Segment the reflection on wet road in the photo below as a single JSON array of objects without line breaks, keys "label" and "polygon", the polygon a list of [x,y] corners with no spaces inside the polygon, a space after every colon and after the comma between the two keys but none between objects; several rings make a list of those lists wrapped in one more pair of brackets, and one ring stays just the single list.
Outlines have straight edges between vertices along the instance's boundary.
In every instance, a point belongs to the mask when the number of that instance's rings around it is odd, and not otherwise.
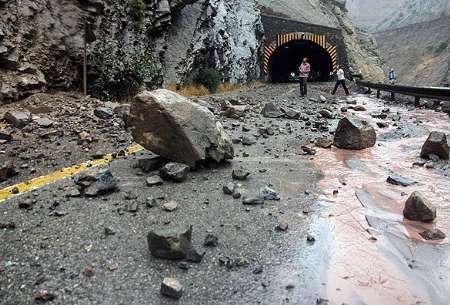
[{"label": "reflection on wet road", "polygon": [[[425,110],[408,110],[402,107],[390,107],[390,112],[401,118],[392,129],[377,129],[378,141],[375,147],[362,151],[348,151],[336,149],[320,149],[315,161],[324,176],[318,184],[323,192],[319,200],[329,207],[323,217],[329,219],[332,237],[330,265],[327,274],[327,297],[331,304],[390,304],[424,304],[447,305],[450,297],[450,247],[447,239],[439,242],[424,241],[418,233],[431,228],[438,228],[450,236],[450,179],[437,171],[412,165],[419,154],[420,148],[431,130],[450,132],[450,121],[447,115]],[[409,194],[416,190],[420,191],[438,207],[438,218],[434,224],[425,224],[403,220],[403,206]],[[358,103],[364,103],[368,111],[360,114],[374,123],[379,120],[370,118],[369,113],[380,110],[385,106],[377,100],[362,96],[357,96]],[[419,183],[406,187],[388,184],[385,179],[393,172],[418,182]]]}]

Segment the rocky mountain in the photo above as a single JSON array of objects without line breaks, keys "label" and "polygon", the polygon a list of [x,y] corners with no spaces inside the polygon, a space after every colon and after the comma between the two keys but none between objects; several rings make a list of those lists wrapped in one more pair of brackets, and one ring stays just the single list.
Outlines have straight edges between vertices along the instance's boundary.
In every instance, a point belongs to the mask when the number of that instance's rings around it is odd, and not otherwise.
[{"label": "rocky mountain", "polygon": [[354,20],[356,24],[372,32],[380,31],[428,21],[445,16],[450,16],[450,5],[448,0],[381,0],[377,1],[369,0],[346,0],[346,7],[348,8],[350,17]]},{"label": "rocky mountain", "polygon": [[87,50],[89,91],[97,95],[117,97],[126,97],[144,83],[151,87],[160,86],[164,83],[176,82],[195,76],[197,65],[215,68],[221,72],[225,81],[242,82],[252,79],[259,75],[259,57],[261,52],[263,35],[259,11],[254,0],[238,1],[202,0],[62,0],[0,0],[0,101],[14,100],[38,91],[79,87],[82,78],[85,28],[89,42]]},{"label": "rocky mountain", "polygon": [[397,76],[400,83],[415,85],[426,85],[439,86],[447,84],[449,80],[450,54],[449,44],[450,22],[450,18],[443,17],[435,20],[381,32],[375,34],[381,54],[386,63],[385,70],[392,66],[397,72]]}]

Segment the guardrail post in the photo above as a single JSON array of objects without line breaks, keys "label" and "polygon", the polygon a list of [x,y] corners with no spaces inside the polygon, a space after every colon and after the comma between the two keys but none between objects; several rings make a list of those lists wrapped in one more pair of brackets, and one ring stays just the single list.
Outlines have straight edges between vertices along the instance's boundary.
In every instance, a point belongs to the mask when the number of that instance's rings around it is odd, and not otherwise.
[{"label": "guardrail post", "polygon": [[380,90],[377,90],[377,98],[379,99],[381,95],[381,94]]},{"label": "guardrail post", "polygon": [[415,98],[415,105],[419,105],[420,99],[419,95],[418,97],[417,95]]},{"label": "guardrail post", "polygon": [[391,100],[395,100],[395,92],[391,92]]}]

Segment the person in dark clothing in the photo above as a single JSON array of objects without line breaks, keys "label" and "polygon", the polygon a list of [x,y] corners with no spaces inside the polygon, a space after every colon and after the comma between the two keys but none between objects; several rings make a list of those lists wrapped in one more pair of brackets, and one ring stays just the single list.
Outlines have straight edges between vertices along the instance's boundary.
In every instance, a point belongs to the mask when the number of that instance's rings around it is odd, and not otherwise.
[{"label": "person in dark clothing", "polygon": [[334,89],[332,93],[334,95],[336,92],[339,86],[342,85],[347,96],[348,94],[349,96],[349,91],[347,87],[346,86],[346,81],[345,74],[343,70],[339,65],[336,73],[337,77],[337,81],[335,85]]},{"label": "person in dark clothing", "polygon": [[307,81],[309,76],[310,70],[310,66],[308,58],[304,58],[299,68],[300,75],[300,92],[302,97],[306,96],[307,94]]}]

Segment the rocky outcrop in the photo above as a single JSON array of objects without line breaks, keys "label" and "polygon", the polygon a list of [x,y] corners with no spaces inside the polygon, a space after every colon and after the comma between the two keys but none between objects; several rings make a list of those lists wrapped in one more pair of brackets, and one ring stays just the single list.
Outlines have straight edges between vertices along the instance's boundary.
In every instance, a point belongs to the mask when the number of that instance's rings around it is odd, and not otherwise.
[{"label": "rocky outcrop", "polygon": [[[82,81],[85,27],[89,44],[87,49],[89,93],[107,97],[126,97],[134,94],[143,85],[150,87],[162,85],[168,68],[178,67],[175,78],[166,80],[175,82],[196,73],[195,69],[198,65],[214,68],[220,71],[225,81],[242,82],[259,75],[259,55],[261,51],[262,29],[259,13],[254,0],[239,1],[173,0],[79,0],[22,0],[0,1],[0,102],[6,102],[16,100],[35,92],[50,89],[74,89],[81,87]],[[188,20],[190,27],[185,28],[179,19]],[[171,43],[180,36],[184,36],[177,45]],[[179,35],[169,34],[178,31]]]},{"label": "rocky outcrop", "polygon": [[193,167],[197,161],[210,159],[218,162],[233,158],[234,153],[231,141],[220,123],[216,121],[213,114],[208,109],[193,102],[188,99],[168,90],[161,89],[151,92],[146,91],[137,95],[132,105],[128,124],[133,127],[133,136],[136,142],[153,152],[172,161],[184,163]]}]

